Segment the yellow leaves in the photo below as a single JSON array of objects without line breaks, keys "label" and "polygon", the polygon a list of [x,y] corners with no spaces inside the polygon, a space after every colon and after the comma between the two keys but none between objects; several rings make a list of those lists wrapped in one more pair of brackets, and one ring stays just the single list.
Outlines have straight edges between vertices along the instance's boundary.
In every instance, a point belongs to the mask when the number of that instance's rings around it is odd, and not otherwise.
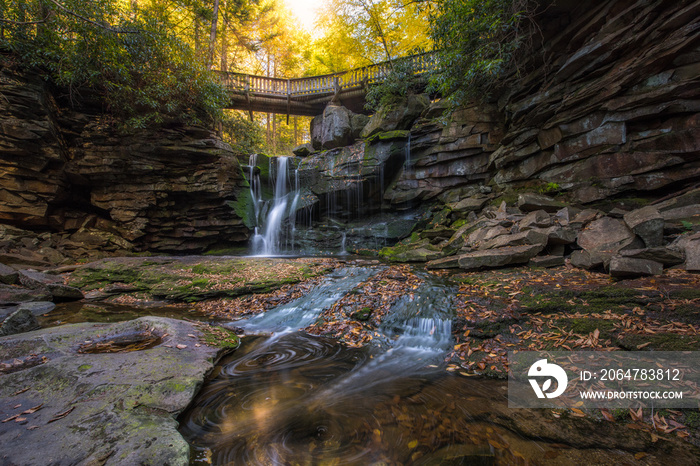
[{"label": "yellow leaves", "polygon": [[409,449],[413,449],[417,447],[419,442],[417,440],[413,440],[408,443],[408,447]]}]

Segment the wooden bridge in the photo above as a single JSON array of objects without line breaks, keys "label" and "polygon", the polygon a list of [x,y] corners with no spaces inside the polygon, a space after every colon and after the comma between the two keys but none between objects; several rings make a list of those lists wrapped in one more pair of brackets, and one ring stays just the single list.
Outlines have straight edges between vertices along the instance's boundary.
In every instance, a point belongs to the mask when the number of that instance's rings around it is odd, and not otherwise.
[{"label": "wooden bridge", "polygon": [[[319,115],[331,100],[335,100],[356,113],[364,113],[365,94],[368,86],[383,81],[392,70],[392,62],[383,62],[378,64],[327,75],[292,79],[268,77],[236,73],[216,72],[229,92],[229,101],[226,107],[251,112],[260,112],[292,115],[313,116]],[[435,58],[433,53],[424,53],[394,60],[408,61],[414,75],[422,75],[433,68]]]}]

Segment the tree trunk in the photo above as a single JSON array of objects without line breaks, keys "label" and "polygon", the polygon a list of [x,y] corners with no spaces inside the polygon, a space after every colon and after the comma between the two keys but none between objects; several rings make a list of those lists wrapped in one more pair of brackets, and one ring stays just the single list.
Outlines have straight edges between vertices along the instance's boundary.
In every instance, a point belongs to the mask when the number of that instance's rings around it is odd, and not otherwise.
[{"label": "tree trunk", "polygon": [[211,69],[214,59],[214,55],[216,43],[216,38],[218,22],[219,4],[219,0],[214,0],[213,16],[212,20],[211,29],[209,40],[209,46],[207,64],[207,68]]},{"label": "tree trunk", "polygon": [[[229,24],[226,16],[224,13],[223,20],[223,27],[221,33],[221,54],[220,67],[221,71],[226,72],[228,67],[228,38],[227,31]],[[226,0],[223,0],[223,9],[225,13],[226,7],[227,5]]]}]

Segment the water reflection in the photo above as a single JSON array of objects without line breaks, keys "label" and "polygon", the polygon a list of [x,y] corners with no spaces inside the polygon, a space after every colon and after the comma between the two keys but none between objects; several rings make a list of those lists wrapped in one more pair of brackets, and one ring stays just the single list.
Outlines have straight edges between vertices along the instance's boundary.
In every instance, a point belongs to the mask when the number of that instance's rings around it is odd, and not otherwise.
[{"label": "water reflection", "polygon": [[[378,356],[386,361],[375,360],[364,350],[343,347],[331,340],[295,333],[269,339],[257,338],[247,339],[238,351],[218,366],[216,377],[204,388],[195,405],[181,417],[181,431],[194,447],[193,464],[315,464],[439,464],[451,458],[450,464],[493,464],[496,458],[516,458],[506,450],[499,452],[488,442],[501,437],[493,428],[479,428],[474,423],[479,420],[465,408],[475,402],[484,409],[483,397],[503,401],[506,387],[499,381],[480,381],[478,388],[466,379],[454,377],[426,366],[430,361],[422,361],[424,370],[417,374],[415,363],[411,368],[386,362],[391,353]],[[414,352],[393,356],[395,362],[420,355]]]}]

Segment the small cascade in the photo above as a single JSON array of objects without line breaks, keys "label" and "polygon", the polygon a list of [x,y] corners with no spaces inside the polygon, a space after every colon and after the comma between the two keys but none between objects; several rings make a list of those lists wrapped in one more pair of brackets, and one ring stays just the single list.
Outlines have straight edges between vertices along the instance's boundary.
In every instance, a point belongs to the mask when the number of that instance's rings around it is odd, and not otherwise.
[{"label": "small cascade", "polygon": [[406,144],[405,155],[405,159],[404,166],[405,170],[409,170],[411,163],[411,134],[409,131]]},{"label": "small cascade", "polygon": [[348,253],[346,248],[346,244],[347,234],[344,230],[342,233],[341,240],[341,249],[339,255],[347,255]]},{"label": "small cascade", "polygon": [[[275,181],[274,182],[273,199],[267,202],[265,206],[260,191],[260,179],[254,177],[254,164],[251,168],[251,194],[257,227],[251,244],[253,254],[267,256],[283,253],[286,249],[283,244],[283,230],[285,220],[291,216],[293,232],[295,218],[294,214],[300,198],[298,175],[295,170],[295,178],[294,189],[290,191],[288,181],[289,175],[289,157],[277,157]],[[270,175],[273,173],[272,159],[269,160]],[[251,155],[251,165],[257,161]],[[263,215],[265,208],[267,206],[267,215]]]},{"label": "small cascade", "polygon": [[267,333],[274,332],[283,333],[302,329],[313,323],[323,311],[329,308],[356,286],[382,270],[382,268],[356,267],[346,267],[335,271],[325,277],[324,281],[304,296],[292,302],[277,307],[263,314],[258,315],[246,321],[238,321],[233,324],[237,327],[241,327],[252,333]]}]

